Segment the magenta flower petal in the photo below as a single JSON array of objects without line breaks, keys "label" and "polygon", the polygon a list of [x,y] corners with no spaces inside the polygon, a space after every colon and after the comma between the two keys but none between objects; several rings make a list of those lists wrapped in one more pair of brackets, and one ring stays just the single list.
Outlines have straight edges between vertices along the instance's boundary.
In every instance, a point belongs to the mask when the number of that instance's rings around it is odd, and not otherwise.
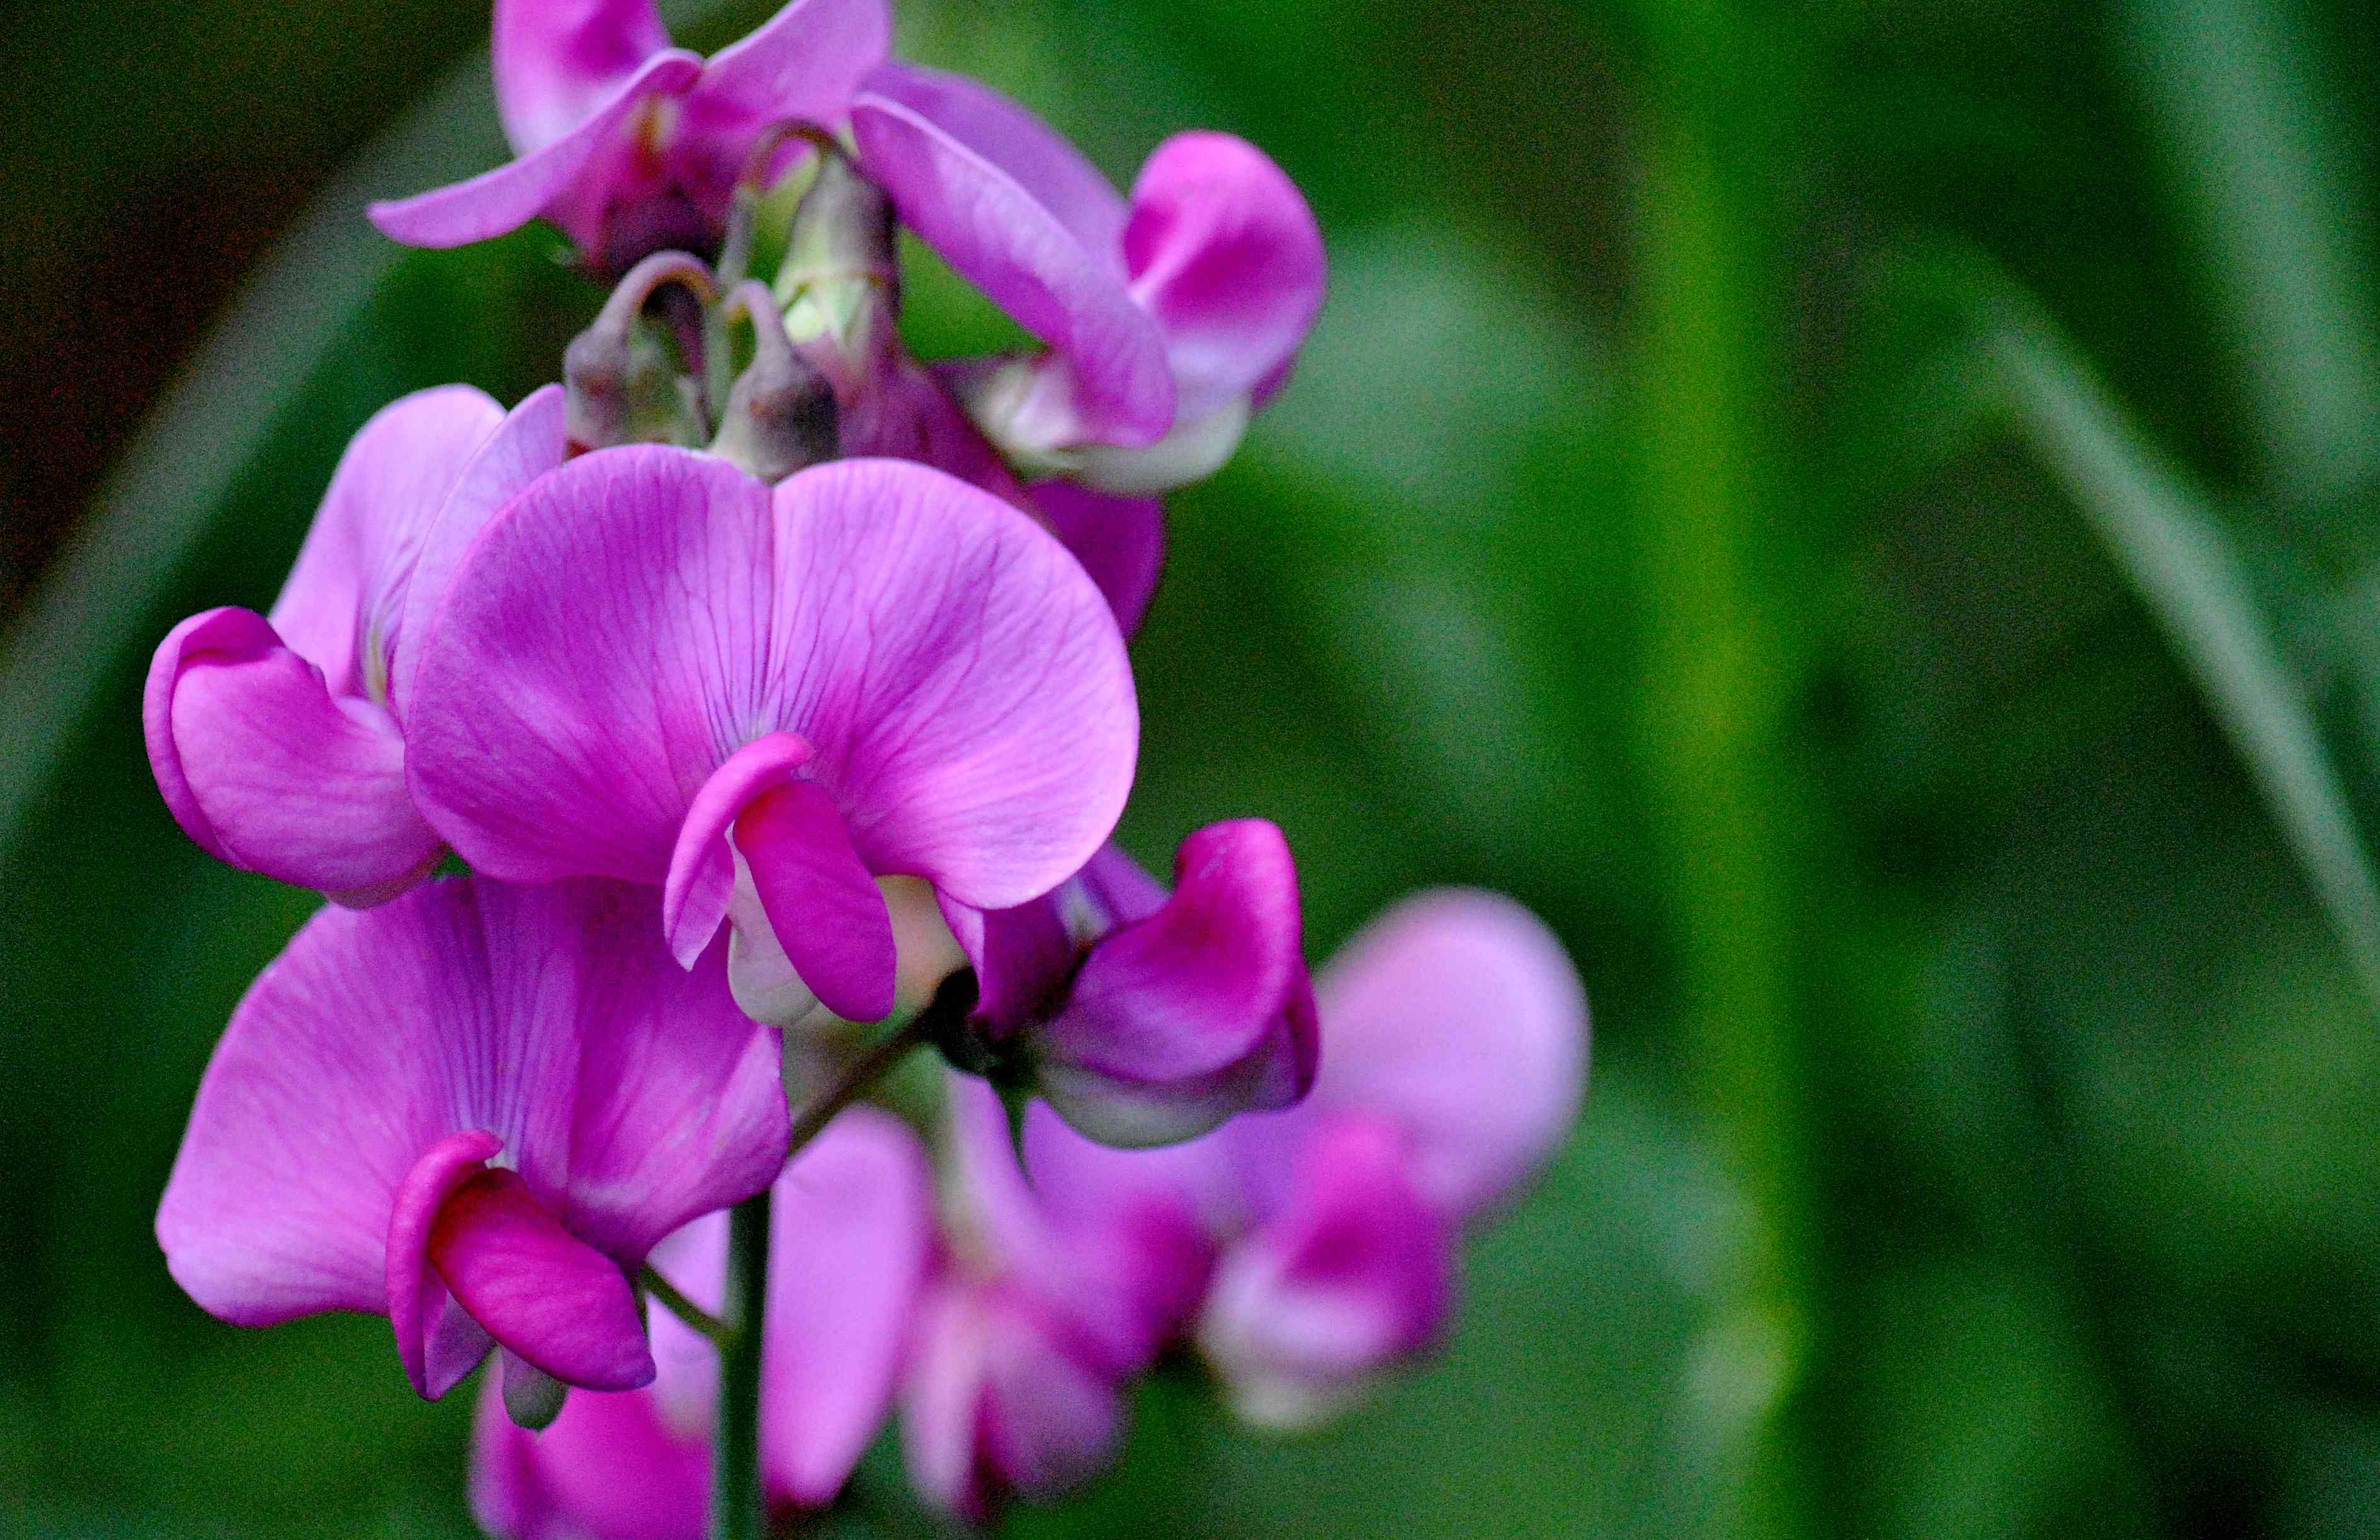
[{"label": "magenta flower petal", "polygon": [[473,549],[420,655],[408,762],[417,803],[474,866],[521,881],[587,872],[659,884],[683,861],[677,841],[706,782],[745,745],[773,732],[796,734],[818,750],[802,773],[831,795],[868,870],[925,877],[962,903],[1004,907],[1048,891],[1083,861],[1112,825],[1130,782],[1137,719],[1122,644],[1103,599],[1057,543],[1016,510],[941,473],[891,461],[845,461],[804,471],[771,491],[719,459],[658,445],[589,454],[540,480],[500,513]]},{"label": "magenta flower petal", "polygon": [[1229,134],[1197,130],[1170,137],[1145,163],[1134,186],[1123,245],[1134,296],[1162,329],[1178,393],[1177,422],[1196,422],[1241,397],[1257,396],[1278,382],[1302,344],[1322,303],[1326,263],[1319,230],[1301,193],[1274,163],[1252,145]]},{"label": "magenta flower petal", "polygon": [[501,1344],[555,1378],[597,1390],[628,1389],[649,1383],[655,1374],[634,1291],[615,1261],[568,1233],[515,1171],[489,1169],[457,1185],[441,1206],[430,1237],[430,1258],[457,1301]]},{"label": "magenta flower petal", "polygon": [[1168,1144],[1203,1133],[1237,1110],[1287,1106],[1304,1095],[1313,1081],[1317,1050],[1314,1018],[1303,957],[1295,869],[1285,842],[1275,825],[1249,819],[1208,826],[1185,838],[1177,855],[1175,891],[1157,910],[1106,935],[1091,947],[1060,1013],[1027,1033],[1038,1090],[1071,1124],[1102,1142],[1123,1145]]},{"label": "magenta flower petal", "polygon": [[1330,1121],[1307,1148],[1289,1206],[1224,1256],[1203,1315],[1198,1340],[1242,1413],[1262,1425],[1302,1426],[1325,1418],[1360,1392],[1373,1373],[1427,1346],[1444,1321],[1452,1291],[1453,1231],[1450,1217],[1416,1186],[1403,1134],[1387,1121],[1349,1115]]},{"label": "magenta flower petal", "polygon": [[[525,890],[475,879],[431,884],[367,915],[328,909],[310,922],[242,1000],[211,1062],[158,1214],[157,1233],[174,1276],[200,1305],[229,1320],[259,1325],[325,1308],[389,1311],[409,1376],[429,1394],[443,1388],[487,1343],[481,1326],[524,1335],[523,1356],[553,1373],[593,1362],[561,1357],[498,1291],[483,1296],[497,1319],[472,1320],[474,1291],[442,1256],[438,1281],[420,1260],[455,1195],[497,1156],[570,1245],[600,1250],[615,1278],[666,1230],[764,1186],[783,1155],[786,1114],[774,1081],[774,1036],[740,1019],[716,964],[687,975],[658,945],[658,909],[650,891],[580,882]],[[504,1252],[554,1260],[561,1279],[585,1281],[584,1257],[549,1245]],[[455,1265],[485,1280],[468,1245]]]},{"label": "magenta flower petal", "polygon": [[1128,638],[1136,632],[1158,583],[1162,564],[1164,527],[1162,507],[1159,499],[1118,497],[1065,481],[1049,480],[1032,484],[1029,494],[1049,527],[1082,564],[1108,600],[1121,629]]},{"label": "magenta flower petal", "polygon": [[679,828],[664,883],[663,919],[672,950],[683,964],[690,966],[710,942],[735,895],[735,865],[725,836],[738,817],[759,794],[783,781],[816,756],[814,748],[795,734],[769,733],[738,749],[701,785]]},{"label": "magenta flower petal", "polygon": [[507,1540],[689,1540],[703,1534],[710,1481],[709,1446],[700,1430],[674,1427],[651,1392],[572,1391],[555,1421],[540,1434],[515,1426],[492,1375],[482,1391],[475,1421],[470,1493],[474,1515],[484,1529]]},{"label": "magenta flower petal", "polygon": [[507,233],[542,214],[552,219],[585,249],[599,252],[603,243],[602,218],[617,192],[601,173],[606,164],[650,153],[633,141],[635,120],[653,97],[683,95],[700,77],[703,63],[698,55],[673,48],[652,55],[601,105],[571,130],[513,161],[468,180],[402,200],[376,201],[367,209],[372,223],[388,237],[416,247],[441,249],[468,244]]},{"label": "magenta flower petal", "polygon": [[755,137],[772,123],[799,120],[832,128],[843,123],[863,78],[883,62],[891,46],[892,18],[887,0],[793,0],[766,23],[710,58],[701,80],[685,100],[679,135],[682,174],[693,188],[722,199],[730,195]]},{"label": "magenta flower petal", "polygon": [[585,1011],[579,1046],[579,1085],[571,1134],[567,1219],[574,1232],[615,1257],[639,1258],[673,1231],[767,1187],[782,1167],[790,1129],[775,1033],[757,1027],[735,1008],[716,955],[687,972],[658,947],[651,892],[576,883],[589,890],[581,903]]},{"label": "magenta flower petal", "polygon": [[495,0],[491,58],[498,114],[515,151],[527,155],[563,138],[611,101],[648,59],[669,47],[669,35],[651,0]]},{"label": "magenta flower petal", "polygon": [[1573,1122],[1585,1089],[1587,1021],[1585,995],[1564,952],[1543,924],[1510,900],[1476,891],[1441,891],[1407,900],[1365,928],[1340,952],[1318,987],[1326,1034],[1324,1059],[1309,1106],[1318,1117],[1342,1109],[1392,1118],[1411,1136],[1415,1181],[1430,1198],[1459,1217],[1493,1202],[1548,1157]]},{"label": "magenta flower petal", "polygon": [[1094,1475],[1110,1461],[1122,1437],[1123,1413],[1117,1380],[1072,1349],[1063,1327],[1044,1317],[1028,1298],[1006,1290],[946,1281],[930,1294],[921,1320],[918,1349],[904,1394],[903,1437],[911,1482],[927,1500],[968,1518],[982,1518],[990,1494],[1007,1488],[1033,1496],[1050,1496]]},{"label": "magenta flower petal", "polygon": [[931,1173],[925,1150],[906,1126],[887,1114],[861,1106],[844,1112],[820,1139],[788,1166],[774,1196],[761,1434],[764,1472],[772,1493],[805,1507],[822,1506],[838,1492],[888,1414],[909,1345],[918,1295],[925,1283],[933,1231]]},{"label": "magenta flower petal", "polygon": [[976,1014],[1004,1032],[1054,1006],[1077,960],[1077,950],[1056,898],[1045,897],[1010,908],[983,912],[942,899],[941,912],[963,954],[969,959],[977,976]]},{"label": "magenta flower petal", "polygon": [[1175,394],[1162,333],[1131,294],[1122,252],[1126,204],[1102,176],[1059,135],[1013,101],[964,77],[890,63],[869,76],[852,107],[852,126],[864,167],[889,195],[904,223],[1034,335],[1051,345],[1068,362],[1078,429],[1085,437],[1133,446],[1155,443],[1175,421]]},{"label": "magenta flower petal", "polygon": [[875,1021],[889,1013],[894,1001],[897,961],[890,913],[867,867],[862,864],[830,794],[815,782],[795,780],[768,788],[747,806],[735,823],[735,838],[754,876],[755,886],[772,930],[788,961],[826,1008],[848,1021]]},{"label": "magenta flower petal", "polygon": [[458,1188],[480,1174],[503,1146],[496,1135],[475,1128],[439,1139],[415,1164],[395,1194],[387,1228],[384,1296],[401,1362],[417,1392],[429,1400],[440,1398],[480,1360],[492,1340],[453,1301],[445,1281],[430,1262],[430,1237],[443,1204]]},{"label": "magenta flower petal", "polygon": [[320,669],[284,645],[264,620],[247,611],[216,610],[188,620],[159,646],[144,696],[144,726],[153,770],[177,820],[205,849],[234,865],[364,903],[376,902],[424,875],[443,846],[415,810],[405,785],[403,741],[386,710],[366,700],[334,698]]}]

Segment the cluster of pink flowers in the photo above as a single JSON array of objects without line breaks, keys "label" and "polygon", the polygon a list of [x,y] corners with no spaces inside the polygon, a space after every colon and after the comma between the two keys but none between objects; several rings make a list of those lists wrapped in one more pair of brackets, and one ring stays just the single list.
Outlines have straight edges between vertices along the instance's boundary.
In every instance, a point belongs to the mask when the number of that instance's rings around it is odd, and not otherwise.
[{"label": "cluster of pink flowers", "polygon": [[[1461,1228],[1540,1163],[1569,1124],[1585,1080],[1585,1002],[1560,948],[1509,902],[1463,892],[1411,900],[1309,980],[1292,855],[1274,825],[1234,819],[1184,839],[1171,891],[1107,843],[1133,781],[1139,722],[1125,646],[1159,576],[1162,491],[1215,469],[1288,370],[1321,301],[1323,249],[1304,200],[1265,155],[1228,135],[1184,133],[1158,148],[1126,199],[1046,125],[980,84],[891,61],[884,0],[800,0],[710,61],[671,47],[649,0],[497,0],[495,87],[516,161],[371,213],[398,240],[449,246],[549,219],[617,289],[550,385],[508,410],[467,386],[424,391],[384,408],[353,440],[274,608],[211,610],[176,625],[155,653],[143,715],[157,784],[189,837],[220,858],[333,898],[250,988],[209,1066],[157,1221],[173,1276],[214,1315],[256,1326],[330,1308],[385,1313],[415,1388],[440,1397],[491,1353],[474,1491],[484,1522],[508,1537],[699,1535],[710,1471],[730,1207],[771,1205],[758,1433],[767,1494],[795,1509],[829,1501],[897,1403],[915,1485],[953,1511],[1059,1488],[1100,1468],[1119,1440],[1123,1388],[1171,1346],[1195,1349],[1250,1419],[1300,1425],[1330,1414],[1443,1328]],[[893,236],[906,226],[1038,339],[1019,356],[921,363],[901,343]],[[800,1110],[839,1108],[912,1043],[946,1060],[938,1092],[847,1107],[810,1137]],[[748,277],[764,193],[805,176],[773,284]]]}]

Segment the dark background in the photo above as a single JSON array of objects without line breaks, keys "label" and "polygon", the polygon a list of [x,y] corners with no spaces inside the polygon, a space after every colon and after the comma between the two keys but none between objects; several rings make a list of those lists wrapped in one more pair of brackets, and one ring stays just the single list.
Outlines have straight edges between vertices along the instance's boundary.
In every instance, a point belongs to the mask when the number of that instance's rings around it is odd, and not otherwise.
[{"label": "dark background", "polygon": [[[1316,958],[1404,889],[1457,880],[1512,891],[1563,932],[1595,999],[1597,1069],[1581,1129],[1546,1179],[1474,1245],[1463,1321],[1445,1353],[1335,1433],[1283,1446],[1233,1432],[1187,1377],[1148,1388],[1127,1464],[1075,1502],[1014,1517],[1019,1534],[2024,1536],[2380,1534],[2380,885],[2373,879],[2380,715],[2380,91],[2368,7],[2284,0],[1817,0],[1792,7],[1634,0],[1028,0],[907,3],[904,51],[1001,83],[1054,119],[1121,180],[1173,127],[1230,127],[1266,145],[1310,194],[1332,248],[1333,293],[1297,377],[1223,476],[1174,500],[1170,576],[1135,649],[1148,736],[1125,841],[1146,859],[1208,819],[1269,814],[1299,848]],[[0,1535],[460,1535],[468,1396],[416,1402],[371,1318],[241,1332],[204,1318],[169,1281],[148,1227],[200,1069],[232,1000],[312,901],[209,862],[172,828],[140,756],[137,681],[158,635],[206,603],[268,603],[346,436],[393,394],[457,378],[513,399],[544,378],[597,301],[540,230],[465,253],[404,255],[376,237],[359,206],[493,164],[480,6],[399,1],[15,6],[0,105]],[[929,355],[1000,335],[982,305],[923,269],[909,324]],[[837,1520],[859,1533],[917,1529],[888,1445]],[[713,48],[766,13],[747,2],[677,7],[687,42]]]}]

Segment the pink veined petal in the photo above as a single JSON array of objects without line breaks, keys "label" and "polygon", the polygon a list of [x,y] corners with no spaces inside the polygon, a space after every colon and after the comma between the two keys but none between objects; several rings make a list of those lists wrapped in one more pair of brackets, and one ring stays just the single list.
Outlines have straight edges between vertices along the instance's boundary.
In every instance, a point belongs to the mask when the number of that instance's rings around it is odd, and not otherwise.
[{"label": "pink veined petal", "polygon": [[630,1389],[650,1382],[654,1371],[634,1291],[616,1262],[569,1233],[514,1171],[488,1169],[469,1177],[447,1194],[430,1230],[429,1256],[454,1296],[496,1340],[529,1363],[565,1382],[601,1390]]},{"label": "pink veined petal", "polygon": [[[759,132],[776,121],[804,120],[832,129],[843,124],[862,79],[884,61],[891,44],[892,18],[887,0],[793,0],[761,26],[711,57],[699,84],[687,95],[679,127],[677,150],[689,181],[710,196],[728,196]],[[787,157],[802,152],[799,144],[788,147]]]},{"label": "pink veined petal", "polygon": [[502,408],[477,388],[451,384],[413,393],[381,409],[358,430],[343,454],[296,560],[268,618],[286,645],[322,670],[334,696],[364,696],[385,661],[388,638],[381,635],[401,603],[419,543],[464,468],[502,421]]},{"label": "pink veined petal", "polygon": [[401,724],[406,719],[413,657],[408,639],[422,633],[473,540],[500,507],[541,475],[560,466],[565,458],[565,391],[552,383],[528,394],[501,421],[460,471],[420,537],[401,601],[383,640],[389,658],[388,705]]},{"label": "pink veined petal", "polygon": [[1034,335],[1050,344],[1067,361],[1083,437],[1135,447],[1161,439],[1175,418],[1174,389],[1161,332],[1129,292],[1122,246],[1126,209],[1111,186],[1065,140],[1018,104],[964,77],[890,63],[869,76],[853,106],[851,122],[864,168],[889,194],[904,223]]},{"label": "pink veined petal", "polygon": [[1184,840],[1177,857],[1177,887],[1160,909],[1099,940],[1078,971],[1064,1010],[1032,1034],[1038,1085],[1055,1109],[1076,1127],[1105,1142],[1133,1145],[1170,1143],[1205,1132],[1235,1111],[1293,1102],[1311,1084],[1315,1054],[1310,1011],[1300,1010],[1306,987],[1294,865],[1277,827],[1250,819],[1208,826]]},{"label": "pink veined petal", "polygon": [[1415,1179],[1434,1202],[1460,1216],[1494,1202],[1546,1159],[1571,1127],[1585,1090],[1588,1027],[1586,1003],[1575,973],[1559,942],[1536,917],[1507,898],[1474,891],[1439,891],[1406,900],[1365,928],[1335,958],[1318,987],[1325,1030],[1323,1061],[1309,1105],[1317,1117],[1342,1110],[1393,1119],[1414,1141]]},{"label": "pink veined petal", "polygon": [[710,944],[729,907],[735,889],[734,863],[726,835],[739,815],[761,792],[783,781],[816,756],[813,747],[795,733],[769,733],[738,749],[700,786],[679,829],[664,885],[663,925],[673,952],[682,964],[690,967]]},{"label": "pink veined petal", "polygon": [[844,461],[811,468],[770,491],[717,458],[657,445],[588,454],[543,478],[501,512],[472,550],[419,653],[407,757],[417,805],[474,866],[519,881],[588,872],[659,884],[670,873],[681,825],[705,782],[743,744],[774,730],[797,734],[818,749],[805,773],[830,792],[869,872],[924,876],[963,903],[1002,908],[1046,891],[1084,862],[1112,826],[1130,782],[1138,723],[1120,635],[1099,593],[1053,540],[1017,510],[942,473],[892,461]]},{"label": "pink veined petal", "polygon": [[515,152],[526,155],[559,139],[602,107],[649,58],[669,47],[669,34],[650,0],[495,0],[492,33],[491,63],[499,116]]},{"label": "pink veined petal", "polygon": [[585,884],[592,892],[580,925],[584,984],[577,1101],[570,1135],[567,1196],[559,1208],[573,1231],[625,1261],[640,1258],[665,1236],[702,1214],[725,1207],[767,1187],[783,1164],[789,1130],[777,1035],[746,1019],[727,991],[722,956],[714,952],[690,971],[679,968],[662,945],[650,891]]},{"label": "pink veined petal", "polygon": [[908,1348],[931,1253],[933,1228],[930,1165],[914,1133],[889,1114],[857,1106],[841,1114],[821,1137],[790,1164],[775,1189],[761,1434],[764,1472],[771,1493],[805,1507],[820,1507],[834,1498],[888,1414]]},{"label": "pink veined petal", "polygon": [[1243,396],[1253,396],[1287,369],[1321,308],[1326,263],[1319,230],[1305,200],[1278,166],[1253,145],[1228,134],[1196,130],[1169,138],[1146,162],[1133,188],[1130,218],[1121,237],[1134,297],[1161,328],[1178,391],[1177,422],[1195,422]]},{"label": "pink veined petal", "polygon": [[[367,211],[374,224],[391,238],[411,246],[437,249],[455,247],[503,235],[565,203],[601,205],[602,198],[589,198],[588,177],[605,169],[607,152],[616,152],[633,119],[650,97],[682,95],[701,77],[702,60],[693,54],[672,48],[650,56],[603,104],[570,131],[511,162],[473,178],[402,200],[373,202]],[[589,245],[598,234],[577,218],[562,221],[574,239]]]},{"label": "pink veined petal", "polygon": [[540,1434],[513,1425],[492,1376],[480,1396],[474,1430],[471,1489],[472,1511],[483,1528],[505,1540],[686,1540],[703,1532],[710,1479],[709,1446],[699,1432],[685,1434],[670,1427],[650,1390],[618,1392],[573,1390],[554,1422]]},{"label": "pink veined petal", "polygon": [[[238,1324],[265,1325],[322,1309],[383,1310],[389,1302],[385,1247],[397,1194],[424,1156],[452,1134],[485,1134],[528,1158],[567,1129],[537,1103],[566,1098],[576,1070],[576,1044],[548,1011],[498,1009],[499,992],[536,994],[535,975],[506,971],[501,990],[492,965],[480,883],[434,882],[367,916],[334,908],[320,912],[262,973],[236,1010],[209,1065],[158,1213],[157,1232],[175,1277],[203,1308]],[[496,904],[545,903],[538,894],[493,894]],[[472,1065],[497,1065],[500,1074],[473,1074]]]},{"label": "pink veined petal", "polygon": [[1006,908],[1047,891],[1085,862],[1111,830],[1130,784],[1137,741],[1137,711],[1121,637],[1099,591],[1051,537],[1010,504],[939,471],[881,460],[839,462],[803,472],[778,486],[778,593],[808,601],[780,606],[783,656],[813,660],[817,691],[798,728],[820,749],[814,777],[833,793],[868,870],[926,877],[960,903]]},{"label": "pink veined petal", "polygon": [[490,1340],[467,1313],[455,1306],[444,1280],[430,1264],[430,1237],[443,1205],[460,1186],[485,1171],[485,1163],[502,1149],[502,1140],[482,1130],[467,1130],[442,1138],[420,1158],[395,1194],[389,1216],[386,1249],[386,1306],[402,1364],[416,1391],[427,1399],[439,1399],[483,1357]]},{"label": "pink veined petal", "polygon": [[763,714],[769,701],[774,533],[767,488],[720,458],[665,446],[641,445],[585,454],[540,479],[502,508],[472,545],[417,649],[407,758],[417,804],[475,867],[520,882],[588,873],[659,885],[668,875],[681,824],[704,783],[743,741],[742,726]]},{"label": "pink veined petal", "polygon": [[1046,524],[1081,564],[1107,598],[1122,632],[1129,638],[1136,632],[1159,581],[1163,561],[1164,525],[1161,503],[1158,499],[1113,496],[1062,480],[1036,482],[1028,491]]},{"label": "pink veined petal", "polygon": [[153,770],[178,820],[201,845],[235,865],[366,903],[384,899],[426,873],[442,842],[415,811],[405,782],[403,741],[387,711],[365,700],[332,697],[320,669],[281,644],[266,622],[248,612],[214,611],[183,624],[160,645],[144,697],[144,726]]},{"label": "pink veined petal", "polygon": [[861,862],[831,794],[815,782],[795,779],[759,792],[736,818],[735,835],[776,940],[797,974],[827,1008],[848,1021],[875,1021],[891,1012],[894,1000],[897,962],[890,914],[868,869]]},{"label": "pink veined petal", "polygon": [[1455,1259],[1452,1223],[1415,1185],[1405,1136],[1383,1120],[1344,1115],[1324,1122],[1303,1154],[1287,1207],[1225,1255],[1207,1303],[1198,1340],[1245,1414],[1260,1423],[1300,1426],[1338,1410],[1374,1371],[1427,1346],[1449,1312]]}]

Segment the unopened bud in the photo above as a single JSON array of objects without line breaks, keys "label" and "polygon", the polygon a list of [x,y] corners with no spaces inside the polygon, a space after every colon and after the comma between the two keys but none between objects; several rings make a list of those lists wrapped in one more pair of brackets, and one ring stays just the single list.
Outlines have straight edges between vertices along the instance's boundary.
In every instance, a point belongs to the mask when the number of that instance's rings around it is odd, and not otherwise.
[{"label": "unopened bud", "polygon": [[832,139],[818,138],[819,169],[793,217],[787,251],[775,283],[775,296],[786,313],[788,330],[798,342],[823,335],[855,358],[866,352],[865,329],[879,311],[889,317],[898,311],[896,225],[891,202]]},{"label": "unopened bud", "polygon": [[733,461],[760,479],[774,483],[807,467],[838,455],[838,416],[833,390],[824,375],[793,348],[768,285],[749,280],[731,294],[727,308],[731,319],[737,310],[748,314],[755,336],[755,355],[731,389],[712,451]]},{"label": "unopened bud", "polygon": [[687,406],[662,341],[639,322],[647,303],[661,287],[675,282],[707,303],[714,291],[710,273],[699,260],[682,251],[660,252],[637,263],[617,285],[594,321],[570,343],[565,352],[565,437],[571,454],[650,439],[676,443],[696,436],[686,430]]}]

